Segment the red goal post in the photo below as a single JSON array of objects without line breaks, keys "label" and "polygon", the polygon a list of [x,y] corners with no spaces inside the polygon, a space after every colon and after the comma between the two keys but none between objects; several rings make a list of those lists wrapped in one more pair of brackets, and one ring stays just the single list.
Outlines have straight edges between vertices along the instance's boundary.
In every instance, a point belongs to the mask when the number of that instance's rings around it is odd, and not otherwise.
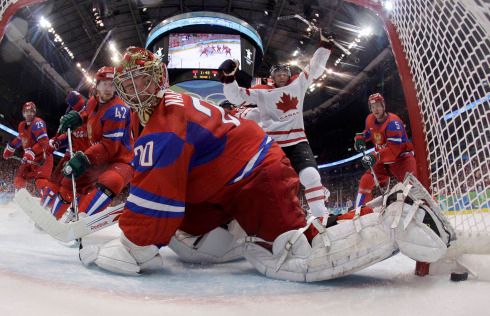
[{"label": "red goal post", "polygon": [[20,9],[26,6],[39,3],[46,1],[47,0],[0,0],[0,41],[2,40],[8,23],[13,15]]},{"label": "red goal post", "polygon": [[490,253],[490,44],[490,2],[481,0],[391,0],[391,10],[384,9],[385,0],[343,0],[372,10],[383,21],[397,65],[407,105],[418,167],[418,178],[438,201],[457,233],[458,240],[450,249],[454,260],[463,253]]}]

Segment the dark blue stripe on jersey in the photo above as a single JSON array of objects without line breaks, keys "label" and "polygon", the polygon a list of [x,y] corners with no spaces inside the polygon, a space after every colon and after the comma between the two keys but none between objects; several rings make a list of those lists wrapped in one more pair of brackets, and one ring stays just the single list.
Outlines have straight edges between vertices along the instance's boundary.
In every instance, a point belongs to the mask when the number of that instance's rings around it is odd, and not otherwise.
[{"label": "dark blue stripe on jersey", "polygon": [[[266,136],[259,147],[258,151],[257,152],[261,151],[261,152],[259,156],[250,170],[249,170],[243,175],[241,179],[243,179],[250,175],[255,169],[262,162],[269,150],[272,144],[272,139],[267,143],[269,136]],[[247,166],[244,166],[232,179],[228,184],[232,184],[234,180],[242,174],[244,170]]]},{"label": "dark blue stripe on jersey", "polygon": [[124,105],[116,104],[109,108],[104,114],[102,118],[102,120],[110,120],[115,122],[130,121],[130,109]]},{"label": "dark blue stripe on jersey", "polygon": [[[176,134],[168,132],[163,132],[161,133],[155,133],[141,136],[137,140],[134,147],[134,151],[135,155],[132,163],[137,172],[143,172],[155,168],[163,168],[176,161],[181,156],[185,142],[176,135]],[[143,161],[149,164],[147,166],[140,166],[140,156],[143,155]],[[153,146],[148,145],[153,140]],[[150,161],[150,159],[158,159],[155,161]]]},{"label": "dark blue stripe on jersey", "polygon": [[194,146],[195,150],[191,158],[189,169],[190,171],[193,168],[211,161],[220,155],[224,150],[227,140],[226,136],[219,138],[215,137],[210,131],[196,123],[190,121],[187,126],[186,137],[186,141]]},{"label": "dark blue stripe on jersey", "polygon": [[131,186],[130,189],[130,194],[138,197],[148,201],[154,202],[160,204],[170,205],[173,206],[184,207],[185,203],[184,202],[171,199],[152,193],[135,186]]},{"label": "dark blue stripe on jersey", "polygon": [[182,217],[184,216],[184,212],[172,212],[160,211],[154,210],[139,206],[134,203],[126,201],[128,202],[125,203],[125,207],[131,211],[135,213],[157,218],[177,218]]},{"label": "dark blue stripe on jersey", "polygon": [[406,143],[408,139],[406,134],[403,128],[402,122],[395,120],[389,122],[386,129],[386,134],[387,138],[401,138],[401,142],[399,143]]}]

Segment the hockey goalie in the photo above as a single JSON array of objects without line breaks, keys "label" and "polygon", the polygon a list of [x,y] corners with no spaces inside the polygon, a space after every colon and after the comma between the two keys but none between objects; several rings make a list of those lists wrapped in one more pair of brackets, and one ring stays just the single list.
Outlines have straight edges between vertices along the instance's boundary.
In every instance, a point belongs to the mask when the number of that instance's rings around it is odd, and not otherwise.
[{"label": "hockey goalie", "polygon": [[[305,217],[296,196],[299,185],[299,179],[279,146],[268,137],[255,122],[239,120],[224,113],[222,109],[186,95],[168,91],[168,77],[165,65],[151,52],[141,48],[132,47],[127,49],[116,72],[114,82],[120,96],[138,115],[140,127],[135,144],[135,176],[131,182],[130,194],[118,223],[122,231],[121,237],[101,246],[85,246],[80,252],[81,261],[86,265],[93,264],[108,271],[130,275],[140,274],[150,266],[164,264],[158,249],[168,244],[184,260],[206,262],[224,262],[242,256],[264,275],[274,278],[307,282],[330,279],[352,273],[389,257],[399,251],[415,260],[433,262],[444,255],[451,238],[448,225],[429,196],[413,178],[394,188],[384,199],[373,200],[373,211],[341,223],[329,218]],[[431,226],[424,224],[430,218]]]}]

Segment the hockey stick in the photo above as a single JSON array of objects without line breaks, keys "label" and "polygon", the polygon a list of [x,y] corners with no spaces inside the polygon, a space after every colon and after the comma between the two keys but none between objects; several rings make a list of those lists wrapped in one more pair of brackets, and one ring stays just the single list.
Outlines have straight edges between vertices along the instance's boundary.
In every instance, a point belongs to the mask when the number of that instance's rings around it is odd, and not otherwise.
[{"label": "hockey stick", "polygon": [[21,162],[22,163],[26,163],[31,164],[35,166],[41,166],[41,164],[34,161],[28,160],[24,160],[24,159],[17,156],[13,156],[9,157],[9,159],[13,159]]},{"label": "hockey stick", "polygon": [[[281,16],[276,19],[278,20],[282,20],[297,19],[301,21],[306,24],[310,28],[316,32],[320,32],[321,30],[320,28],[316,26],[312,23],[302,16],[298,14],[294,14],[294,15],[285,16]],[[346,48],[341,45],[341,44],[334,40],[332,40],[335,46],[341,50],[347,56],[351,54],[351,52]]]},{"label": "hockey stick", "polygon": [[[73,172],[71,174],[72,190],[73,194],[72,205],[76,223],[79,219],[79,214],[77,196],[76,184],[75,179]],[[71,128],[68,128],[67,130],[68,148],[70,156],[71,157],[73,157],[73,151],[71,133]],[[83,247],[81,238],[80,238],[76,240],[80,250]]]},{"label": "hockey stick", "polygon": [[123,203],[106,209],[96,214],[81,218],[75,222],[64,223],[59,221],[40,205],[38,201],[33,198],[26,189],[21,189],[14,195],[14,200],[25,213],[44,231],[52,237],[63,242],[69,242],[86,236],[92,233],[115,224],[122,213],[124,205]]}]

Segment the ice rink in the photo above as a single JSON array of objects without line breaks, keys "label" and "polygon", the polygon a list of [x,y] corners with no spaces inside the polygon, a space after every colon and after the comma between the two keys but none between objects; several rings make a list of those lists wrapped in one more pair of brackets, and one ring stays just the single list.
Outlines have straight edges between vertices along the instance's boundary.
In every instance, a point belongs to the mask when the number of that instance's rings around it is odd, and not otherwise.
[{"label": "ice rink", "polygon": [[[93,316],[98,315],[214,315],[357,315],[473,315],[490,315],[490,283],[473,280],[457,283],[449,281],[449,276],[433,276],[421,278],[413,274],[415,263],[401,254],[356,274],[335,280],[307,284],[274,280],[261,276],[245,261],[209,266],[180,263],[170,249],[163,249],[164,268],[138,277],[125,277],[100,271],[96,268],[86,268],[78,261],[78,249],[63,246],[47,235],[37,231],[27,217],[12,204],[0,205],[0,315],[34,315],[38,316],[71,315]],[[99,244],[118,236],[118,228],[114,226],[86,238],[84,244]]]}]

